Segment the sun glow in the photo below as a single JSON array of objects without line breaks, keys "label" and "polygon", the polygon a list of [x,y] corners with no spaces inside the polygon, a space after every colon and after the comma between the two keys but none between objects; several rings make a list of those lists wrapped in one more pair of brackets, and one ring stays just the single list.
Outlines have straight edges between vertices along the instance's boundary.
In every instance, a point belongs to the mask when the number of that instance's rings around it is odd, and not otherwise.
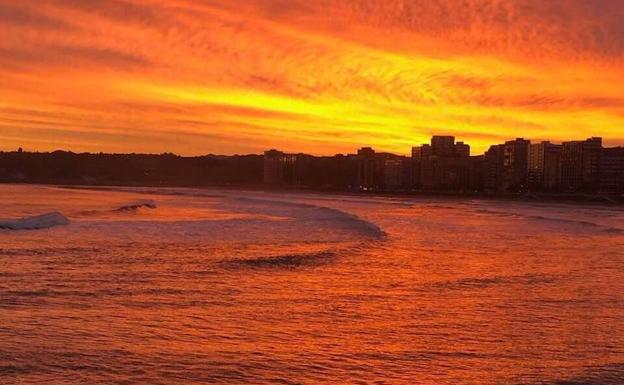
[{"label": "sun glow", "polygon": [[[268,147],[322,154],[353,151],[357,146],[368,145],[402,154],[434,134],[453,134],[472,145],[474,152],[481,152],[490,144],[518,136],[556,140],[602,135],[608,144],[624,144],[624,87],[617,87],[624,75],[622,42],[614,37],[622,33],[623,6],[610,5],[588,11],[579,1],[555,2],[547,10],[535,4],[531,10],[509,1],[504,7],[488,0],[470,1],[460,8],[454,1],[431,4],[368,0],[338,1],[324,5],[296,0],[286,3],[264,0],[200,3],[188,0],[136,2],[122,1],[98,3],[95,10],[80,4],[51,1],[34,5],[0,1],[0,149],[13,149],[19,145],[36,150],[70,149],[76,151],[171,151],[184,154],[259,152]],[[587,31],[598,31],[608,38],[599,40]],[[569,21],[580,18],[586,21],[581,24]]]}]

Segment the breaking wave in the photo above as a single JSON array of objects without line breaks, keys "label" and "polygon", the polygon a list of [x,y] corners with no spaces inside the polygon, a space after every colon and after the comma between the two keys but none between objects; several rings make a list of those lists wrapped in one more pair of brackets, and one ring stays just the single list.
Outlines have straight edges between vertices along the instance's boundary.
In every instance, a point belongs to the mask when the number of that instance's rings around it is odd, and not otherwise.
[{"label": "breaking wave", "polygon": [[121,212],[136,211],[139,209],[143,208],[156,209],[157,205],[155,201],[153,200],[142,200],[138,201],[135,201],[119,207],[112,211]]},{"label": "breaking wave", "polygon": [[353,230],[370,237],[381,238],[387,235],[379,226],[356,215],[338,209],[305,203],[243,197],[235,197],[232,201],[247,204],[252,204],[247,209],[259,213],[271,215],[283,215],[300,221],[331,222],[331,224],[340,226],[349,230]]},{"label": "breaking wave", "polygon": [[[306,203],[285,200],[239,195],[218,194],[203,191],[179,189],[139,189],[101,188],[101,190],[108,191],[137,192],[144,194],[199,197],[204,198],[217,198],[222,200],[221,207],[234,211],[278,217],[290,218],[306,226],[311,226],[318,228],[319,224],[323,226],[338,227],[347,231],[356,232],[367,237],[376,238],[382,238],[387,235],[379,226],[356,215],[338,209]],[[149,208],[153,209],[157,207],[156,202],[152,200],[139,200],[122,206],[112,211],[117,213],[137,211],[142,208]],[[94,210],[94,212],[83,212],[82,215],[91,215],[101,213]]]},{"label": "breaking wave", "polygon": [[52,212],[35,216],[6,220],[0,220],[0,229],[13,230],[33,230],[44,229],[69,224],[69,219],[59,212]]}]

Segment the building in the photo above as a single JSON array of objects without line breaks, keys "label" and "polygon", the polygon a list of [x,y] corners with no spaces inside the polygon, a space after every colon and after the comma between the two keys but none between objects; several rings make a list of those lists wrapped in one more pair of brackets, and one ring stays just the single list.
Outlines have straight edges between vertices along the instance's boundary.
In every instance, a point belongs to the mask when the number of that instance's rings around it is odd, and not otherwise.
[{"label": "building", "polygon": [[284,153],[276,150],[269,150],[264,152],[264,184],[268,187],[281,187],[295,184],[294,183],[295,173],[295,166],[297,159],[297,155]]},{"label": "building", "polygon": [[505,145],[499,144],[501,145],[493,145],[485,152],[483,160],[483,190],[487,192],[497,192],[501,190],[503,175],[503,169],[505,149]]},{"label": "building", "polygon": [[384,180],[383,189],[387,191],[393,191],[405,189],[410,185],[410,177],[409,177],[411,169],[409,159],[404,157],[389,157],[384,160],[383,175]]},{"label": "building", "polygon": [[412,148],[412,187],[416,189],[422,188],[422,170],[424,161],[428,159],[432,154],[431,146],[428,144]]},{"label": "building", "polygon": [[464,143],[465,142],[457,142],[455,145],[455,155],[461,157],[469,157],[470,155],[470,147],[469,145]]},{"label": "building", "polygon": [[424,145],[412,148],[412,166],[413,184],[414,188],[429,190],[463,190],[469,188],[470,172],[470,147],[466,144],[462,142],[455,143],[455,138],[452,136],[432,136],[430,145]]},{"label": "building", "polygon": [[468,190],[473,192],[480,191],[484,191],[484,155],[478,156],[469,156],[468,181]]},{"label": "building", "polygon": [[455,136],[433,136],[431,139],[431,143],[432,155],[440,156],[441,157],[454,156],[455,152]]},{"label": "building", "polygon": [[529,191],[554,191],[558,190],[560,185],[561,163],[561,154],[562,146],[553,144],[547,141],[542,142],[529,145],[528,156],[528,169],[527,179]]},{"label": "building", "polygon": [[602,152],[602,139],[598,137],[593,137],[583,141],[573,141],[563,142],[561,153],[561,187],[563,192],[574,192],[583,191],[590,192],[598,189],[600,173],[600,159]]},{"label": "building", "polygon": [[[482,156],[470,156],[470,145],[463,142],[455,142],[454,136],[433,136],[429,144],[412,147],[411,158],[377,151],[369,147],[363,147],[354,154],[316,157],[304,154],[289,154],[274,150],[264,152],[264,184],[268,187],[289,187],[294,186],[298,188],[349,191],[404,191],[413,189],[431,191],[480,191],[496,193],[547,192],[624,194],[624,147],[603,148],[601,137],[593,137],[585,140],[564,142],[560,145],[545,141],[533,144],[528,140],[520,138],[491,146]],[[258,172],[261,165],[258,158],[254,175],[259,178]]]},{"label": "building", "polygon": [[600,167],[599,188],[601,192],[610,193],[616,193],[620,194],[624,193],[624,147],[618,147],[614,148],[606,148],[602,150],[600,161]]},{"label": "building", "polygon": [[363,147],[357,151],[357,185],[359,190],[363,190],[365,191],[378,189],[380,182],[378,178],[376,155],[374,150],[369,147]]},{"label": "building", "polygon": [[519,192],[527,190],[528,152],[530,141],[522,138],[518,138],[512,141],[508,141],[504,144],[502,186],[501,184],[499,191],[506,192]]},{"label": "building", "polygon": [[583,162],[582,185],[583,190],[588,191],[595,191],[599,189],[600,173],[601,156],[603,152],[602,142],[602,138],[598,137],[593,137],[586,140],[583,144]]}]

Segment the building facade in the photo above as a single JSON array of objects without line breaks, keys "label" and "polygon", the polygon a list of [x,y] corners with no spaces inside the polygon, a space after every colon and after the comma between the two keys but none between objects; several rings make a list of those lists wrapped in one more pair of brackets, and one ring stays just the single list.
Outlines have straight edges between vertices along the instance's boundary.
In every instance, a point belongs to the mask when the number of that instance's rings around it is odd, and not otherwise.
[{"label": "building facade", "polygon": [[295,174],[295,166],[297,159],[297,154],[289,154],[275,150],[269,150],[264,152],[264,185],[268,187],[282,187],[294,184]]},{"label": "building facade", "polygon": [[561,173],[561,154],[562,146],[553,144],[547,141],[542,142],[529,145],[528,158],[528,170],[527,179],[529,191],[555,191],[559,189]]},{"label": "building facade", "polygon": [[512,141],[508,141],[504,144],[502,186],[501,184],[499,191],[506,192],[521,192],[527,190],[528,158],[528,152],[530,141],[522,138],[518,138]]}]

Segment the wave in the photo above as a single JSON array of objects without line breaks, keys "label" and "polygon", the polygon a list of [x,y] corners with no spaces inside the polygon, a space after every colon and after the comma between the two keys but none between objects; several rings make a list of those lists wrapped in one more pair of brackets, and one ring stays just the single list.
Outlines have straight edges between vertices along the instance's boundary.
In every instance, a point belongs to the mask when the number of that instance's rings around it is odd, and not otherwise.
[{"label": "wave", "polygon": [[337,209],[325,207],[317,207],[318,210],[323,211],[334,216],[333,220],[341,222],[349,226],[353,229],[356,229],[361,232],[374,237],[381,238],[387,236],[387,233],[381,229],[378,225],[363,219],[354,214],[348,213]]},{"label": "wave", "polygon": [[[349,230],[354,230],[364,235],[376,238],[381,238],[388,235],[378,226],[356,215],[338,209],[305,203],[245,197],[236,197],[232,200],[239,202],[255,204],[251,209],[256,212],[259,211],[267,214],[276,215],[275,209],[280,207],[287,210],[281,214],[297,220],[304,221],[322,221],[332,222],[332,224],[342,226]],[[262,210],[261,206],[268,206],[269,210]],[[294,209],[301,209],[296,212],[288,211]]]},{"label": "wave", "polygon": [[113,211],[118,212],[137,211],[139,209],[143,208],[156,209],[157,205],[155,201],[147,199],[148,200],[142,200],[129,203],[119,207],[113,210]]},{"label": "wave", "polygon": [[599,229],[606,233],[612,233],[617,234],[624,233],[624,229],[614,227],[610,227],[593,222],[584,220],[568,219],[567,218],[551,217],[540,215],[531,215],[509,212],[505,212],[483,209],[478,209],[473,212],[492,215],[503,217],[520,218],[541,221],[545,222],[575,225],[583,227]]},{"label": "wave", "polygon": [[[251,197],[239,195],[229,195],[225,192],[221,194],[210,191],[204,191],[177,189],[142,188],[144,189],[104,187],[98,190],[110,191],[131,192],[149,194],[184,196],[207,198],[220,198],[225,203],[229,203],[228,208],[234,211],[240,211],[257,214],[263,214],[271,216],[282,216],[304,222],[312,221],[331,222],[330,224],[337,224],[346,230],[355,231],[368,237],[381,238],[387,235],[379,226],[355,215],[341,210],[312,204],[282,200]],[[150,199],[125,205],[113,211],[115,212],[134,211],[143,207],[156,208],[156,203]],[[83,212],[84,216],[98,213],[96,212]],[[240,203],[244,204],[242,208]],[[317,226],[316,222],[313,226]]]},{"label": "wave", "polygon": [[604,229],[604,232],[614,234],[624,234],[624,229],[620,228],[613,227],[609,227],[609,228]]},{"label": "wave", "polygon": [[263,269],[273,269],[294,268],[318,266],[328,263],[336,257],[335,252],[329,251],[324,251],[316,253],[290,254],[244,259],[234,259],[226,260],[222,262],[226,267],[245,267]]},{"label": "wave", "polygon": [[33,230],[44,229],[69,224],[69,219],[59,212],[51,212],[45,214],[22,218],[9,220],[0,220],[0,229],[13,230]]}]

